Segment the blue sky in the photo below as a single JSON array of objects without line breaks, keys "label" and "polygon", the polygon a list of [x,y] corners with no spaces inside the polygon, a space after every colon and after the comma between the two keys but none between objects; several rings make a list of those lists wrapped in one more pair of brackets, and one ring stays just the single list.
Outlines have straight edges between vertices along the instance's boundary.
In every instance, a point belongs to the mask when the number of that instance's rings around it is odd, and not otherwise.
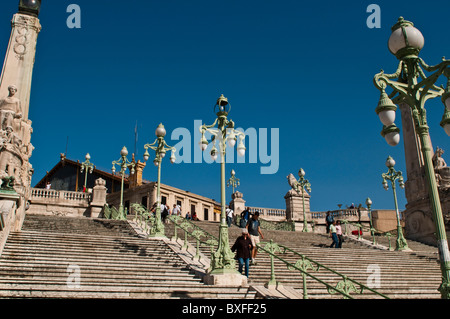
[{"label": "blue sky", "polygon": [[[137,120],[138,130],[137,157],[142,159],[144,144],[155,141],[154,131],[161,121],[166,127],[168,144],[175,145],[180,141],[169,139],[173,130],[184,127],[192,133],[192,148],[198,147],[198,140],[194,140],[194,119],[211,125],[215,118],[213,106],[222,92],[233,106],[229,116],[240,128],[279,129],[279,170],[274,174],[260,174],[261,163],[243,163],[227,164],[227,178],[231,169],[235,170],[248,206],[285,208],[284,196],[290,188],[286,176],[303,168],[311,184],[311,211],[335,210],[339,204],[363,203],[368,196],[373,200],[373,209],[390,209],[394,207],[392,193],[382,189],[381,174],[387,170],[384,164],[389,154],[397,161],[396,168],[406,174],[403,144],[391,148],[380,135],[382,125],[375,112],[380,94],[371,81],[381,68],[390,73],[395,72],[398,62],[386,47],[391,27],[401,15],[413,22],[425,37],[425,46],[420,55],[429,64],[438,64],[442,56],[450,57],[450,43],[448,39],[448,1],[406,1],[210,1],[134,1],[43,0],[40,17],[43,28],[38,39],[29,114],[34,130],[32,141],[35,148],[31,161],[35,169],[32,184],[37,183],[59,160],[59,154],[65,152],[68,137],[68,158],[83,160],[87,151],[97,168],[110,170],[112,160],[118,160],[122,145],[134,152],[134,131]],[[171,165],[167,157],[163,163],[162,182],[219,200],[220,164],[184,163]],[[449,138],[439,125],[443,112],[442,102],[438,99],[427,103],[428,117],[433,145],[450,152]],[[10,34],[10,21],[19,1],[11,0],[0,6],[0,56],[3,60]],[[81,29],[69,29],[66,24],[67,6],[73,2],[81,7]],[[381,29],[371,29],[366,26],[367,8],[373,2],[381,7]],[[144,179],[156,180],[157,169],[149,162],[144,171]],[[402,209],[406,203],[403,190],[398,190],[399,204]],[[396,123],[401,128],[399,110]],[[227,199],[232,191],[227,188]]]}]

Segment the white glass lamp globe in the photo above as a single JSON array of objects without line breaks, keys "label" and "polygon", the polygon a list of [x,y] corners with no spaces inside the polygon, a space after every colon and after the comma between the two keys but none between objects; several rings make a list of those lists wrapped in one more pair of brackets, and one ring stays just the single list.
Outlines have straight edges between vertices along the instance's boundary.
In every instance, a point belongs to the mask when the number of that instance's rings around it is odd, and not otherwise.
[{"label": "white glass lamp globe", "polygon": [[383,130],[382,130],[381,134],[385,139],[388,144],[392,146],[397,146],[400,141],[400,133],[399,135],[400,130],[399,128],[394,125],[396,124],[393,124],[389,126],[383,126]]},{"label": "white glass lamp globe", "polygon": [[163,125],[161,124],[163,123],[160,123],[155,132],[155,135],[158,137],[164,137],[166,135],[166,131]]},{"label": "white glass lamp globe", "polygon": [[126,147],[124,146],[122,149],[120,154],[122,154],[120,155],[126,157],[128,155],[128,151]]},{"label": "white glass lamp globe", "polygon": [[301,177],[305,176],[305,171],[301,168],[298,173],[299,177]]},{"label": "white glass lamp globe", "polygon": [[450,112],[450,95],[449,97],[445,99],[444,103],[448,111],[449,110]]},{"label": "white glass lamp globe", "polygon": [[234,147],[236,143],[235,135],[233,134],[231,134],[228,138],[227,140],[228,144],[230,147]]},{"label": "white glass lamp globe", "polygon": [[392,125],[395,121],[396,114],[395,112],[397,108],[397,107],[389,97],[387,93],[383,89],[381,93],[379,102],[375,111],[378,115],[380,120],[383,124],[383,125],[388,126]]},{"label": "white glass lamp globe", "polygon": [[385,135],[385,137],[386,141],[389,145],[394,146],[398,145],[400,141],[400,134],[396,132],[392,132]]},{"label": "white glass lamp globe", "polygon": [[450,123],[448,123],[443,126],[444,130],[449,137],[450,135]]},{"label": "white glass lamp globe", "polygon": [[388,44],[389,50],[400,59],[404,57],[409,55],[413,55],[417,56],[420,51],[424,45],[424,38],[422,34],[419,30],[415,28],[412,22],[407,21],[400,17],[397,22],[392,28],[392,33],[389,39]]},{"label": "white glass lamp globe", "polygon": [[389,145],[394,146],[398,145],[399,142],[400,144],[400,134],[399,134],[396,132],[391,132],[393,133],[389,133],[384,137],[386,140],[386,141]]},{"label": "white glass lamp globe", "polygon": [[143,157],[146,162],[149,158],[150,154],[149,155],[148,150],[146,150],[143,156]]},{"label": "white glass lamp globe", "polygon": [[379,113],[379,118],[383,125],[389,126],[393,124],[395,121],[396,116],[396,112],[393,110],[384,110]]},{"label": "white glass lamp globe", "polygon": [[170,161],[173,165],[175,163],[176,159],[176,158],[174,153],[173,152],[170,158]]},{"label": "white glass lamp globe", "polygon": [[389,156],[386,161],[385,165],[389,168],[390,167],[394,167],[396,163],[394,159],[393,158]]},{"label": "white glass lamp globe", "polygon": [[237,149],[238,155],[242,157],[246,155],[245,154],[246,149],[242,142],[241,142],[238,147]]}]

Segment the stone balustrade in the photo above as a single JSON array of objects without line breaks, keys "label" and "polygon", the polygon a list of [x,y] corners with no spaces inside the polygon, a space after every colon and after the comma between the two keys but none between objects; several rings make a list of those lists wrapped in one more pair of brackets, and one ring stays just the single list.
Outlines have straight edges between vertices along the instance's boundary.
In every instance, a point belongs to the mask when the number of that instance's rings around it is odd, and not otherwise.
[{"label": "stone balustrade", "polygon": [[53,199],[60,201],[70,201],[85,202],[87,206],[92,198],[92,193],[77,192],[61,190],[51,190],[46,189],[32,188],[31,191],[31,196],[30,201],[47,201]]},{"label": "stone balustrade", "polygon": [[92,217],[99,217],[106,202],[106,192],[105,181],[101,179],[96,180],[96,185],[91,191],[85,192],[78,192],[62,190],[58,190],[35,188],[31,188],[31,195],[29,199],[30,205],[27,213],[34,214],[72,216],[77,217],[81,216]]},{"label": "stone balustrade", "polygon": [[249,212],[253,213],[257,211],[260,213],[260,217],[266,220],[273,221],[282,221],[286,220],[286,210],[284,209],[265,208],[259,207],[249,207]]},{"label": "stone balustrade", "polygon": [[[354,217],[358,218],[359,215],[357,207],[353,209],[343,209],[330,211],[331,216],[332,216],[336,219],[345,219],[349,218],[353,220]],[[324,219],[326,216],[327,212],[311,212],[311,218],[314,219]],[[361,212],[363,212],[367,215],[366,209],[362,207]]]}]

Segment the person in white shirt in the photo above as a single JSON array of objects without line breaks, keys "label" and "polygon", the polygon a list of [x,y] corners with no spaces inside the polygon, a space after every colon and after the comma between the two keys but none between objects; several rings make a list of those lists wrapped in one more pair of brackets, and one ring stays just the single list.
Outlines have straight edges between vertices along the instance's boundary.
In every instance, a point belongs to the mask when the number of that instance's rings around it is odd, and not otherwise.
[{"label": "person in white shirt", "polygon": [[230,208],[232,207],[228,207],[226,210],[226,215],[228,227],[231,227],[232,222],[234,213],[232,209]]},{"label": "person in white shirt", "polygon": [[172,215],[177,215],[177,216],[181,215],[181,209],[180,205],[174,204],[173,207],[172,211]]}]

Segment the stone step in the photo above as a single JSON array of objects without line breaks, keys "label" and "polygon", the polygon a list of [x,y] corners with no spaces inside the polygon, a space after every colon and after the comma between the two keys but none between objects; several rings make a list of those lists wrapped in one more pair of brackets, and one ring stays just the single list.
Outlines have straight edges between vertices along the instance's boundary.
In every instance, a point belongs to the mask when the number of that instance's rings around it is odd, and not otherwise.
[{"label": "stone step", "polygon": [[[27,216],[21,232],[12,232],[8,240],[0,260],[0,297],[65,298],[240,298],[255,298],[255,292],[249,292],[247,287],[242,288],[206,286],[188,269],[188,265],[171,249],[162,240],[147,240],[139,237],[127,222],[70,218]],[[80,267],[81,285],[80,289],[69,289],[66,281],[68,277],[67,267],[72,264]]]},{"label": "stone step", "polygon": [[[306,233],[270,231],[262,230],[265,236],[264,241],[272,239],[276,242],[287,246],[330,268],[348,276],[353,279],[365,284],[370,273],[367,273],[367,266],[375,264],[381,268],[381,276],[382,288],[376,290],[393,297],[412,298],[441,298],[437,289],[441,282],[439,265],[433,251],[404,252],[386,251],[370,248],[357,242],[345,242],[345,249],[326,248],[332,241],[325,235]],[[270,279],[270,258],[263,252],[259,252],[257,257],[258,265],[250,267],[250,284],[263,285]],[[299,271],[289,271],[284,263],[275,259],[275,267],[276,279],[284,284],[300,288],[303,282]],[[308,290],[312,298],[330,297],[324,288],[320,289],[320,284],[311,279],[307,279],[308,287],[317,288],[316,290]],[[204,222],[194,222],[199,226],[214,235],[218,236],[218,223]],[[316,273],[312,272],[312,274],[326,281],[337,283],[336,275],[322,272]],[[235,238],[240,235],[240,230],[236,227],[230,227],[229,232],[230,244],[234,243]],[[283,258],[290,262],[294,263],[301,258],[290,253]],[[210,257],[210,248],[202,246],[201,250],[204,255]],[[173,234],[173,230],[169,225],[168,232]],[[184,235],[178,231],[178,236],[183,239]],[[188,239],[193,245],[196,240]]]},{"label": "stone step", "polygon": [[132,298],[154,298],[158,299],[165,298],[170,298],[174,299],[179,298],[184,298],[233,299],[254,299],[255,292],[248,291],[248,288],[223,287],[212,287],[201,285],[197,287],[193,287],[189,285],[169,286],[164,286],[138,289],[126,287],[109,287],[90,285],[80,285],[80,288],[72,288],[65,285],[50,285],[46,284],[40,285],[28,285],[0,284],[0,297],[13,298],[61,298],[62,295],[65,298],[106,298],[110,299],[117,298],[125,299]]},{"label": "stone step", "polygon": [[[124,298],[228,298],[255,298],[257,293],[246,288],[224,288],[204,285],[201,280],[187,270],[187,264],[161,241],[141,239],[127,222],[119,221],[94,220],[87,218],[59,218],[52,216],[43,217],[27,215],[22,232],[12,233],[5,247],[5,252],[0,261],[0,297],[9,295],[18,297],[49,298]],[[432,251],[410,253],[381,251],[348,241],[342,249],[324,248],[331,243],[329,237],[311,233],[270,231],[263,230],[265,241],[273,240],[292,248],[301,253],[364,284],[370,274],[367,270],[367,265],[376,264],[381,268],[381,288],[376,290],[391,297],[410,298],[439,298],[440,294],[436,290],[440,283],[440,270]],[[250,267],[250,285],[264,285],[270,278],[270,258],[261,251],[257,256],[258,265]],[[275,260],[276,279],[302,293],[302,277],[300,272],[288,270],[285,264]],[[67,288],[67,267],[71,263],[81,266],[81,287],[77,290]],[[328,293],[322,284],[307,278],[309,298],[343,298]],[[331,284],[337,284],[341,277],[320,269],[312,274]],[[195,222],[211,234],[218,236],[218,222]],[[231,245],[242,232],[237,226],[229,227],[229,236]],[[166,223],[166,235],[170,238],[174,231],[173,225]],[[300,257],[289,253],[285,259],[295,263]],[[211,250],[207,247],[201,247],[203,254],[208,257]],[[373,293],[368,293],[361,298],[377,298]],[[185,238],[182,232],[178,231],[179,239]],[[192,244],[196,241],[189,239]]]}]

